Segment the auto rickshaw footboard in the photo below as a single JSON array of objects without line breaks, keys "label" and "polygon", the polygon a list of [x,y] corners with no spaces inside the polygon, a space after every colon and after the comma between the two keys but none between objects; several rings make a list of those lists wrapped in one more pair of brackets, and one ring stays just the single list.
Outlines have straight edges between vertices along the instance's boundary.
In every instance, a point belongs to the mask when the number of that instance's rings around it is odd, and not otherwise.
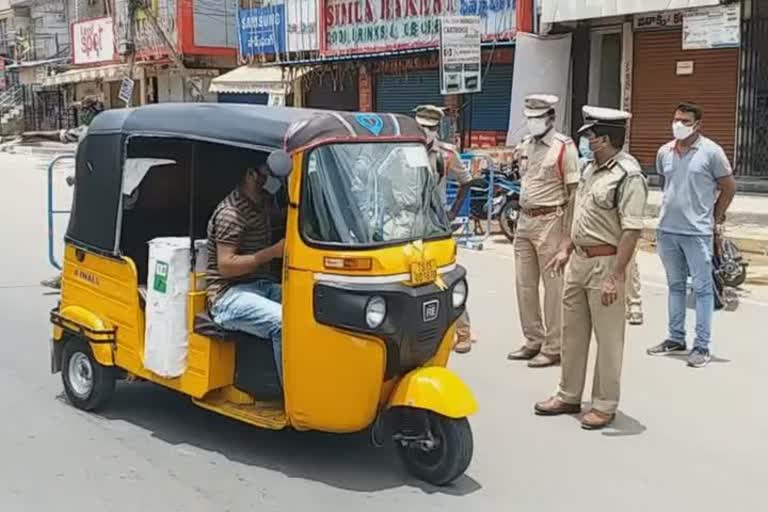
[{"label": "auto rickshaw footboard", "polygon": [[[448,330],[464,311],[464,303],[455,308],[452,299],[454,286],[465,280],[466,272],[463,267],[459,266],[441,276],[444,286],[434,283],[416,287],[403,283],[380,284],[352,283],[320,280],[314,285],[314,319],[321,324],[354,332],[378,337],[385,341],[387,351],[385,379],[406,373],[428,362],[437,352]],[[382,298],[386,304],[386,314],[380,325],[372,327],[367,323],[366,312],[370,301],[375,298]]]}]

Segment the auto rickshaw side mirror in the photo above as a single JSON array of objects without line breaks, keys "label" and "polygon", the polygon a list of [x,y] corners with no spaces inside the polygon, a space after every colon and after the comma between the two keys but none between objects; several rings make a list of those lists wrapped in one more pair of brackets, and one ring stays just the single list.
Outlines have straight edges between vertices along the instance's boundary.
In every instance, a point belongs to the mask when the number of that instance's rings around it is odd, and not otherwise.
[{"label": "auto rickshaw side mirror", "polygon": [[287,177],[291,173],[292,167],[292,161],[290,156],[287,152],[280,150],[276,150],[270,154],[267,160],[267,164],[272,175],[279,178]]}]

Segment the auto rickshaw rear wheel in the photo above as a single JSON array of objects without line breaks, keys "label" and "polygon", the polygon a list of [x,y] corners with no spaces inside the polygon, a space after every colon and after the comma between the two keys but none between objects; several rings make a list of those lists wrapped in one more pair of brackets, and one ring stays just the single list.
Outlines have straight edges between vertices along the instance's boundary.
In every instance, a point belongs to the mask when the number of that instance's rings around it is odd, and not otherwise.
[{"label": "auto rickshaw rear wheel", "polygon": [[406,421],[394,436],[401,457],[408,471],[414,476],[433,485],[446,486],[464,474],[471,461],[473,453],[473,437],[468,418],[449,418],[430,411],[420,410],[406,410],[407,415],[400,416]]},{"label": "auto rickshaw rear wheel", "polygon": [[62,351],[62,377],[65,394],[72,405],[79,409],[86,411],[93,411],[99,409],[109,400],[114,392],[116,377],[114,368],[102,366],[94,358],[89,344],[82,339],[73,338],[64,341],[65,344]]}]

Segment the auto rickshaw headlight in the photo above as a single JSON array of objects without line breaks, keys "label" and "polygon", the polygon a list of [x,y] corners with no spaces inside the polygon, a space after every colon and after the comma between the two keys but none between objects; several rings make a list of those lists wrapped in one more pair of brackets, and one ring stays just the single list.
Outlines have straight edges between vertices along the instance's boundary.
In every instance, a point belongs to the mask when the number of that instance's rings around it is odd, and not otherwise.
[{"label": "auto rickshaw headlight", "polygon": [[465,304],[467,296],[467,284],[466,280],[461,280],[453,287],[452,294],[452,304],[455,309],[461,308]]},{"label": "auto rickshaw headlight", "polygon": [[368,300],[365,311],[366,321],[368,328],[375,329],[381,326],[384,321],[386,316],[387,308],[385,299],[379,296],[375,296]]}]

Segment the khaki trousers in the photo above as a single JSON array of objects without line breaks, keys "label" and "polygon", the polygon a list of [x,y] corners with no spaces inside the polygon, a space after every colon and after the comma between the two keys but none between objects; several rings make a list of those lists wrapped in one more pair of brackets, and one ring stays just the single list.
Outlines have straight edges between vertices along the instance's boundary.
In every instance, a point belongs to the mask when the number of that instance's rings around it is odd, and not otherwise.
[{"label": "khaki trousers", "polygon": [[456,338],[457,342],[466,341],[471,341],[471,325],[467,309],[465,308],[464,313],[457,319],[456,324]]},{"label": "khaki trousers", "polygon": [[626,292],[627,311],[642,311],[642,303],[641,288],[640,275],[635,254],[628,267],[627,275]]},{"label": "khaki trousers", "polygon": [[[534,218],[523,215],[520,225],[523,229],[517,233],[514,244],[516,279],[516,290],[520,320],[526,346],[549,356],[560,356],[563,278],[543,269],[559,251],[564,229],[564,217],[561,212]],[[543,314],[539,288],[542,282],[544,291]]]},{"label": "khaki trousers", "polygon": [[619,297],[611,306],[603,306],[601,299],[601,286],[604,279],[612,272],[615,256],[587,258],[574,254],[566,270],[563,303],[563,334],[561,380],[558,392],[559,398],[567,403],[580,404],[585,386],[589,349],[593,331],[597,344],[597,352],[592,391],[592,407],[601,412],[612,414],[617,410],[620,394],[620,385],[625,337],[625,283],[619,283]]}]

